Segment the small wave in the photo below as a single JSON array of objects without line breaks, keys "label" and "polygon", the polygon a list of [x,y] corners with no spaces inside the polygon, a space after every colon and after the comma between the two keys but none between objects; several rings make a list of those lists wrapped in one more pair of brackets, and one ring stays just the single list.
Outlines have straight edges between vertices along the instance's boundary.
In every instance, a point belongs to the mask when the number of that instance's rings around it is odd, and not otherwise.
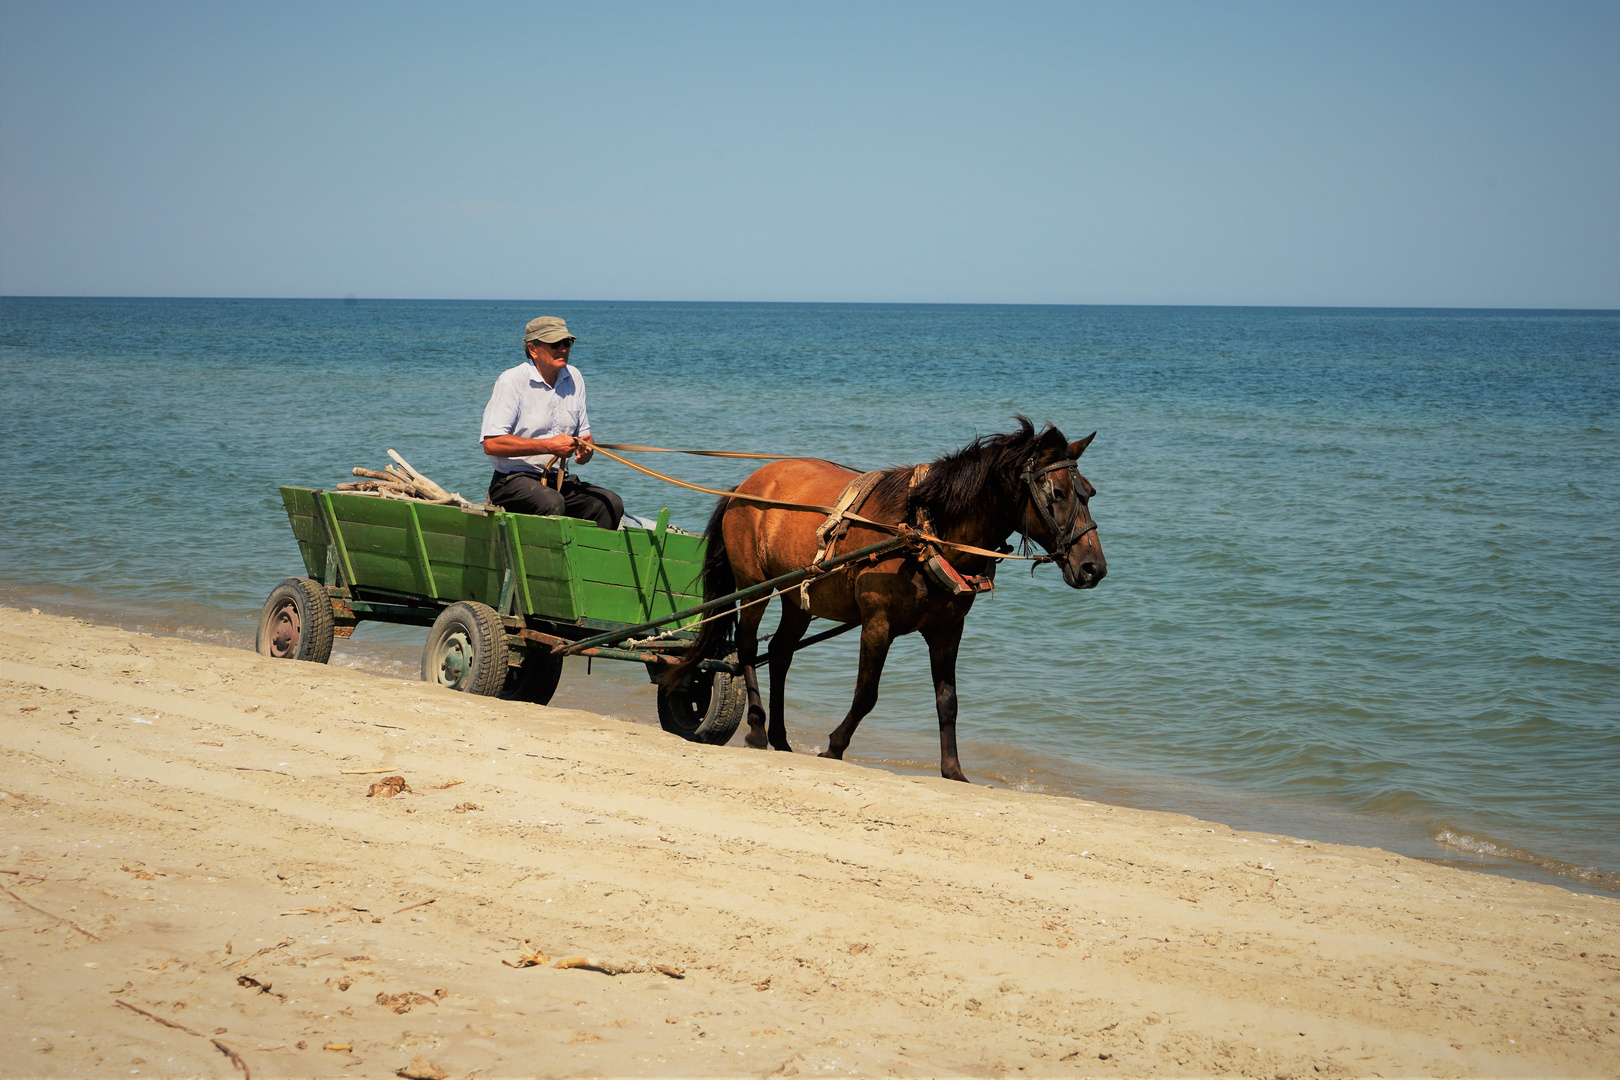
[{"label": "small wave", "polygon": [[1538,855],[1526,850],[1496,843],[1490,840],[1443,828],[1433,838],[1438,844],[1471,854],[1528,864],[1559,877],[1588,884],[1608,891],[1620,893],[1620,874]]},{"label": "small wave", "polygon": [[419,673],[417,667],[406,662],[351,652],[346,654],[334,654],[329,661],[331,667],[345,667],[371,674],[386,677],[407,679],[416,678]]}]

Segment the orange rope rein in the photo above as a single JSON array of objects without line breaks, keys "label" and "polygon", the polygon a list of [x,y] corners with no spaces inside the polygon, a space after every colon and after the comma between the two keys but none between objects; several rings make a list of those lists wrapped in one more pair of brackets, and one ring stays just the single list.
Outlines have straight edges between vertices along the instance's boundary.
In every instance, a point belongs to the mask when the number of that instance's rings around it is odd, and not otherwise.
[{"label": "orange rope rein", "polygon": [[[648,468],[621,456],[607,446],[628,450],[656,449],[614,444],[593,443],[588,445],[621,464],[676,486],[722,497],[747,501],[771,508],[827,515],[838,513],[834,506],[794,503],[731,491],[726,491],[686,482]],[[1050,556],[1022,556],[993,551],[970,545],[945,540],[926,533],[916,532],[920,541],[994,559],[1011,559],[1023,561],[1048,561]],[[850,521],[899,535],[913,531],[907,526],[875,521],[846,511],[843,516]],[[720,451],[662,451],[777,460],[786,460],[775,456]]]}]

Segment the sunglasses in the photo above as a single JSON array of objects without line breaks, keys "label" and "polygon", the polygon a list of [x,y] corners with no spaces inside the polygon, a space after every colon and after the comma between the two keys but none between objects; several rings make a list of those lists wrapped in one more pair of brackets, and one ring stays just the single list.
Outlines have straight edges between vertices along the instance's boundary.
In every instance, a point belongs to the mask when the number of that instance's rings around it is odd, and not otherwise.
[{"label": "sunglasses", "polygon": [[546,343],[548,348],[554,351],[569,351],[575,342],[575,339],[570,337],[558,341],[554,343]]}]

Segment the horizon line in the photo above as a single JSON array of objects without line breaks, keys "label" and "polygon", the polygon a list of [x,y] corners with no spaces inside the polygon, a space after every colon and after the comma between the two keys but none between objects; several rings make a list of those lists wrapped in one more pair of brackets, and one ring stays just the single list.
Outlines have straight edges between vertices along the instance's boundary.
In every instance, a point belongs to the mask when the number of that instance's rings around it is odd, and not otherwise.
[{"label": "horizon line", "polygon": [[16,293],[0,295],[1,300],[205,301],[330,303],[345,304],[374,303],[470,303],[733,305],[913,307],[1028,307],[1305,310],[1363,311],[1543,312],[1620,314],[1620,307],[1561,307],[1497,306],[1270,303],[1145,303],[998,301],[861,301],[839,300],[695,300],[486,297],[482,298],[448,297],[276,296],[222,296]]}]

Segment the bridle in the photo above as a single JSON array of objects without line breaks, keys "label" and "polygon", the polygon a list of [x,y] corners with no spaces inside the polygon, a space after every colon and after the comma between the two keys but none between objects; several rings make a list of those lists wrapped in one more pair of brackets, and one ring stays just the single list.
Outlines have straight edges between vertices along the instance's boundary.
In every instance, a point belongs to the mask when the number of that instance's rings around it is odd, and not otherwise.
[{"label": "bridle", "polygon": [[[1037,467],[1035,454],[1024,463],[1021,475],[1029,499],[1043,522],[1055,538],[1051,553],[1037,558],[1034,562],[1054,562],[1067,557],[1070,549],[1084,537],[1098,527],[1094,521],[1081,522],[1082,516],[1090,517],[1085,512],[1085,500],[1076,486],[1075,491],[1076,503],[1072,518],[1060,528],[1053,511],[1058,499],[1055,483],[1051,474],[1060,470],[1073,470],[1078,477],[1077,458],[1065,458],[1044,467]],[[1027,532],[1020,528],[1027,545],[1029,539]],[[1023,516],[1020,512],[1019,519],[1021,525]]]}]

